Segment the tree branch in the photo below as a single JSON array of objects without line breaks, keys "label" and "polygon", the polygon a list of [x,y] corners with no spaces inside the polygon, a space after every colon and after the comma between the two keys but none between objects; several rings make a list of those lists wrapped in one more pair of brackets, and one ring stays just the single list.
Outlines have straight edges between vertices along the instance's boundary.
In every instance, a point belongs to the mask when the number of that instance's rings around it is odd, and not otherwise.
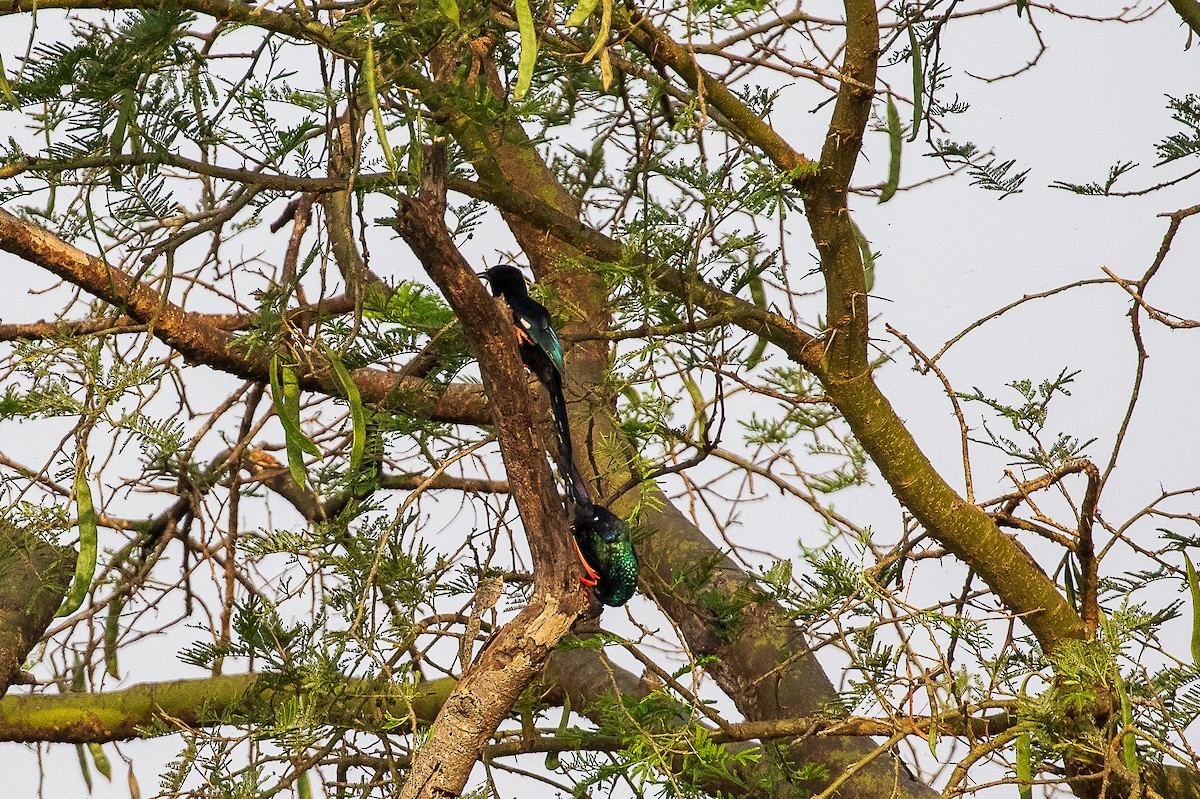
[{"label": "tree branch", "polygon": [[387,718],[409,719],[421,727],[430,723],[452,689],[454,678],[444,678],[415,685],[400,685],[383,680],[345,679],[337,688],[319,696],[311,694],[301,682],[282,675],[266,673],[221,676],[136,685],[119,691],[96,693],[31,694],[0,699],[0,740],[26,742],[100,743],[142,737],[147,730],[170,729],[172,725],[204,727],[230,723],[231,719],[273,721],[276,707],[300,697],[319,702],[330,723],[356,729],[382,731]]},{"label": "tree branch", "polygon": [[1195,0],[1168,0],[1171,6],[1181,18],[1194,35],[1200,35],[1200,3]]},{"label": "tree branch", "polygon": [[199,161],[172,153],[156,151],[142,154],[121,154],[63,159],[26,157],[0,166],[0,181],[28,172],[53,175],[80,170],[100,170],[115,167],[142,166],[167,166],[214,178],[274,191],[315,193],[336,191],[346,186],[333,178],[317,178],[265,173],[259,169],[237,169]]},{"label": "tree branch", "polygon": [[535,589],[528,605],[510,622],[497,631],[465,673],[436,719],[429,737],[415,757],[399,799],[420,799],[459,796],[488,739],[585,606],[586,597],[572,587],[567,521],[540,439],[511,321],[505,318],[454,244],[445,224],[444,144],[427,145],[419,197],[402,199],[396,227],[452,306],[476,352],[486,395],[497,412],[495,421],[500,448],[514,499],[520,512],[534,564]]},{"label": "tree branch", "polygon": [[[182,8],[217,19],[276,32],[300,41],[309,41],[319,45],[342,57],[360,60],[365,52],[365,43],[351,35],[341,34],[328,26],[319,23],[309,14],[306,19],[291,13],[274,11],[240,2],[225,0],[183,0],[177,4]],[[162,6],[160,0],[0,0],[0,15],[35,12],[48,9],[80,10],[85,9],[110,10],[159,10]]]},{"label": "tree branch", "polygon": [[[0,209],[0,248],[7,251],[62,278],[110,304],[139,324],[146,324],[154,336],[183,355],[185,359],[256,382],[268,381],[270,358],[264,351],[246,352],[238,348],[231,334],[188,312],[128,273],[72,246],[46,230]],[[364,367],[355,370],[352,375],[364,402],[446,422],[487,425],[492,423],[491,412],[477,386],[455,385],[439,389],[421,380],[401,378],[392,372]],[[314,370],[298,367],[301,387],[338,397],[342,392],[330,368]]]},{"label": "tree branch", "polygon": [[[340,494],[322,503],[316,494],[308,488],[299,486],[292,477],[289,468],[281,463],[272,455],[260,449],[254,449],[249,454],[247,465],[254,480],[279,495],[290,504],[308,521],[317,521],[336,517],[355,496],[350,491]],[[381,475],[378,488],[389,490],[415,490],[423,486],[429,489],[455,490],[470,493],[508,493],[510,489],[508,481],[477,478],[465,478],[442,474],[436,476],[430,483],[428,476],[417,474],[398,474]]]},{"label": "tree branch", "polygon": [[[110,333],[138,333],[150,331],[149,325],[126,316],[122,315],[104,318],[13,323],[0,323],[0,341],[19,340],[40,340]],[[352,300],[344,296],[326,298],[315,303],[285,310],[283,316],[291,324],[306,326],[319,316],[333,316],[352,312],[354,308]],[[190,313],[191,318],[197,322],[209,325],[220,330],[230,332],[247,329],[259,319],[258,314],[210,314]]]}]

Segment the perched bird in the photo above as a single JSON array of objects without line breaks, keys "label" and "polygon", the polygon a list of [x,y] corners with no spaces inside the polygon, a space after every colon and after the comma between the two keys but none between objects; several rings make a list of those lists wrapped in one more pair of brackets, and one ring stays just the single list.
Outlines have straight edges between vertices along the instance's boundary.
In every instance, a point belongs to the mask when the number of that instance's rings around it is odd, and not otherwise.
[{"label": "perched bird", "polygon": [[606,508],[592,501],[585,484],[573,461],[566,461],[566,485],[568,494],[575,506],[573,533],[576,550],[586,573],[579,580],[586,586],[593,589],[597,598],[604,604],[615,607],[623,605],[637,590],[639,563],[626,523]]},{"label": "perched bird", "polygon": [[637,590],[639,563],[627,526],[621,519],[604,507],[590,502],[576,505],[573,535],[577,552],[587,572],[580,579],[583,584],[593,589],[597,598],[604,604],[615,607],[623,605]]},{"label": "perched bird", "polygon": [[[524,276],[519,269],[510,265],[496,265],[481,274],[487,278],[493,296],[503,298],[512,311],[518,338],[522,345],[522,356],[530,370],[539,373],[541,364],[546,363],[561,375],[565,370],[561,345],[553,328],[550,314],[544,306],[530,297]],[[523,351],[527,348],[535,348],[527,354]]]},{"label": "perched bird", "polygon": [[479,274],[487,279],[493,296],[502,297],[511,310],[522,361],[546,388],[550,396],[552,414],[561,449],[568,459],[573,455],[562,380],[565,369],[561,345],[552,325],[551,316],[545,307],[530,297],[524,276],[519,269],[510,265],[496,265]]},{"label": "perched bird", "polygon": [[584,482],[575,465],[562,380],[565,369],[561,345],[554,330],[548,310],[530,296],[522,271],[510,265],[496,265],[479,274],[488,280],[493,296],[502,297],[511,309],[522,361],[546,388],[550,396],[552,416],[559,441],[560,468],[564,473],[567,492],[575,507],[573,533],[575,547],[585,572],[580,581],[593,590],[597,599],[608,606],[621,606],[636,592],[639,566],[627,524],[604,507],[593,503]]}]

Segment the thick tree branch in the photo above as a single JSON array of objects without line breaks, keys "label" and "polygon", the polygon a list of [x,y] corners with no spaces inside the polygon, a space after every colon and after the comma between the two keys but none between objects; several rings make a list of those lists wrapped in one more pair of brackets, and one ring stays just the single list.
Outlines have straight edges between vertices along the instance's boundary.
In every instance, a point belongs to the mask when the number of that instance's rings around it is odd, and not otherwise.
[{"label": "thick tree branch", "polygon": [[[325,25],[319,23],[310,15],[301,16],[291,13],[274,11],[240,2],[225,0],[181,0],[179,7],[220,20],[256,27],[282,34],[299,41],[309,41],[319,45],[342,57],[361,59],[365,51],[365,43],[351,35],[340,33]],[[50,9],[80,10],[91,9],[111,11],[120,9],[157,11],[163,6],[160,0],[0,0],[0,16],[19,13],[27,13]]]},{"label": "thick tree branch", "polygon": [[[417,728],[429,727],[450,696],[456,681],[451,676],[412,685],[346,677],[336,689],[317,697],[300,682],[282,674],[267,672],[145,683],[114,691],[94,693],[41,693],[9,696],[0,700],[0,742],[102,743],[139,738],[173,724],[181,729],[219,726],[231,723],[272,722],[279,705],[301,698],[318,701],[326,723],[364,731],[382,731],[385,719],[404,719]],[[989,716],[944,715],[900,720],[854,716],[840,718],[802,717],[735,723],[709,733],[710,741],[720,744],[820,735],[853,737],[891,735],[899,731],[925,737],[933,726],[944,735],[986,737],[1008,730],[1017,720],[1003,711]],[[573,696],[572,707],[587,715],[599,697],[617,695],[613,687],[625,685],[619,694],[632,701],[651,692],[638,689],[637,677],[610,662],[598,652],[578,650],[570,659],[553,658],[545,673],[557,691],[545,697],[559,703],[564,696]],[[579,674],[611,673],[609,680],[595,680],[583,691]]]},{"label": "thick tree branch", "polygon": [[[185,359],[256,382],[268,381],[270,358],[264,351],[245,352],[237,347],[230,333],[210,324],[201,316],[189,313],[157,291],[118,268],[80,250],[42,228],[22,220],[0,208],[0,248],[58,276],[114,306],[137,323],[147,325],[154,336],[183,355]],[[387,371],[362,367],[352,373],[364,402],[448,422],[482,425],[491,424],[491,413],[478,386],[460,385],[439,388],[417,379],[407,379]],[[342,390],[328,367],[318,372],[301,368],[300,381],[303,388],[339,397]]]},{"label": "thick tree branch", "polygon": [[1190,29],[1194,35],[1200,35],[1200,3],[1195,0],[1168,0],[1172,7]]},{"label": "thick tree branch", "polygon": [[316,178],[266,173],[259,169],[237,169],[195,160],[176,154],[164,152],[149,153],[90,156],[71,159],[57,159],[26,157],[0,166],[0,181],[26,173],[54,175],[81,170],[100,170],[116,167],[143,166],[166,166],[243,185],[254,186],[264,189],[285,192],[330,192],[346,188],[334,178]]},{"label": "thick tree branch", "polygon": [[[602,339],[573,335],[607,330],[610,320],[608,297],[601,279],[585,270],[562,271],[560,262],[577,262],[589,256],[614,262],[622,257],[620,244],[579,223],[577,203],[562,188],[518,125],[505,119],[483,126],[478,117],[455,113],[452,107],[434,106],[445,113],[447,128],[472,155],[484,198],[496,202],[538,276],[552,282],[572,315],[562,332],[578,342],[567,350],[567,390],[570,407],[585,411],[573,426],[582,466],[606,482],[596,493],[620,515],[629,515],[633,499],[612,500],[613,488],[636,479],[627,466],[636,460],[623,433],[614,423],[609,397],[604,394],[611,345]],[[715,655],[714,663],[706,667],[748,720],[765,720],[813,714],[838,700],[834,687],[810,651],[801,628],[783,621],[783,611],[772,602],[746,603],[745,596],[755,594],[755,582],[724,554],[659,491],[654,490],[637,523],[651,534],[638,543],[645,586],[679,626],[690,650],[699,656]],[[819,343],[790,322],[663,265],[648,265],[658,281],[715,316],[729,310],[744,324],[801,357],[806,348]],[[863,796],[927,797],[934,794],[891,757],[873,759],[849,784]],[[876,747],[867,740],[806,737],[785,748],[792,763],[821,762],[834,774],[868,757]],[[702,593],[737,610],[736,624],[721,625],[697,597]],[[710,574],[697,578],[695,564],[713,564]],[[428,87],[428,97],[440,98],[438,87]],[[822,788],[816,781],[803,787]]]},{"label": "thick tree branch", "polygon": [[425,726],[432,720],[454,686],[452,677],[409,686],[374,680],[347,679],[335,689],[320,696],[309,695],[301,683],[277,674],[243,674],[137,685],[118,691],[98,693],[31,694],[0,699],[0,741],[98,743],[142,737],[145,730],[216,726],[233,720],[273,722],[277,706],[303,696],[310,701],[318,701],[330,724],[364,730],[383,730],[387,718],[410,718],[415,726]]},{"label": "thick tree branch", "polygon": [[[315,493],[306,487],[299,486],[292,477],[289,469],[270,454],[261,450],[252,450],[247,464],[253,479],[283,498],[308,521],[318,521],[336,517],[355,496],[348,492],[341,494],[322,502]],[[389,474],[380,476],[378,488],[388,490],[417,490],[423,486],[427,489],[455,490],[470,493],[509,493],[509,481],[474,478],[465,478],[442,474],[435,476],[431,482],[428,476],[418,473],[401,475]]]},{"label": "thick tree branch", "polygon": [[[19,340],[38,340],[109,333],[140,333],[149,331],[148,325],[124,315],[115,315],[107,318],[9,323],[0,324],[0,341]],[[299,326],[306,326],[320,316],[333,316],[352,312],[355,306],[348,297],[338,296],[283,311],[283,316],[289,323]],[[230,332],[248,329],[258,318],[258,314],[208,314],[192,313],[190,317],[197,322],[209,325],[220,330]]]},{"label": "thick tree branch", "polygon": [[542,448],[511,321],[506,319],[453,243],[445,224],[444,145],[427,146],[420,196],[402,201],[397,220],[398,230],[451,304],[476,352],[485,389],[492,406],[503,411],[495,415],[497,434],[511,490],[519,509],[534,564],[535,586],[529,604],[510,622],[497,631],[465,673],[436,719],[428,739],[415,756],[400,799],[458,797],[489,738],[587,603],[584,595],[574,589],[565,513]]},{"label": "thick tree branch", "polygon": [[869,370],[868,344],[870,316],[863,263],[847,204],[847,194],[871,111],[879,50],[878,14],[872,0],[845,0],[846,28],[846,52],[842,72],[854,79],[840,84],[821,154],[817,177],[809,184],[805,199],[806,216],[819,256],[826,289],[827,345],[820,365],[835,380],[856,376]]},{"label": "thick tree branch", "polygon": [[[113,692],[11,695],[0,699],[0,741],[19,742],[102,743],[139,738],[162,730],[216,727],[231,723],[274,723],[278,706],[302,698],[330,724],[368,732],[383,732],[396,719],[405,719],[407,727],[426,728],[436,717],[455,684],[451,677],[409,685],[347,678],[337,689],[315,697],[301,684],[279,674],[260,673],[141,684]],[[914,717],[910,726],[888,719],[860,717],[836,718],[805,717],[740,723],[707,734],[709,741],[730,746],[743,741],[785,739],[804,736],[847,737],[892,735],[900,731],[925,738],[934,722],[942,735],[967,736],[973,740],[999,734],[1010,728],[1015,719],[1001,712],[985,717]],[[637,679],[594,651],[574,650],[565,660],[551,659],[544,677],[572,697],[572,708],[587,710],[593,700],[619,686],[628,699],[638,695]],[[1146,770],[1147,781],[1160,795],[1180,799],[1200,798],[1200,775],[1182,768],[1157,767]],[[523,752],[569,751],[581,747],[578,737],[565,741],[541,737],[514,745],[487,748],[489,757],[509,756]],[[628,744],[620,739],[598,737],[583,742],[583,748],[613,752]],[[735,782],[706,783],[706,788],[723,788],[729,796],[753,797],[760,794]]]},{"label": "thick tree branch", "polygon": [[[331,141],[328,171],[330,175],[329,180],[337,184],[339,190],[321,195],[320,200],[326,215],[326,228],[332,254],[347,287],[347,294],[361,306],[369,291],[382,288],[382,281],[366,264],[354,238],[353,204],[355,195],[351,189],[355,181],[359,153],[355,122],[359,117],[348,110],[337,122]],[[393,180],[389,174],[386,179]]]}]

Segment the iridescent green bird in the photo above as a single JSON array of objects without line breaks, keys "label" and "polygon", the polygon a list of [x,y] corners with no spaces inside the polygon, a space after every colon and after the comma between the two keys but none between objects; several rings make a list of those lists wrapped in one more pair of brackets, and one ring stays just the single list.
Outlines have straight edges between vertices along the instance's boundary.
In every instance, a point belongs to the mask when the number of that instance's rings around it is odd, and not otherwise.
[{"label": "iridescent green bird", "polygon": [[493,296],[502,297],[510,308],[523,362],[547,389],[559,444],[560,468],[566,471],[565,480],[567,491],[575,506],[573,536],[576,550],[585,572],[579,581],[593,590],[595,597],[606,606],[622,606],[637,590],[639,564],[627,525],[605,507],[593,503],[574,463],[573,449],[562,382],[565,369],[561,345],[555,333],[547,309],[529,296],[524,276],[516,267],[498,264],[479,274],[489,281]]},{"label": "iridescent green bird", "polygon": [[583,479],[573,461],[566,459],[567,452],[563,452],[567,473],[565,483],[569,495],[575,506],[573,533],[576,549],[585,570],[579,581],[592,589],[597,599],[606,605],[617,607],[622,605],[636,593],[639,573],[638,558],[626,523],[606,508],[592,502]]},{"label": "iridescent green bird", "polygon": [[522,361],[544,386],[549,394],[554,422],[560,441],[560,450],[573,458],[563,386],[565,366],[561,344],[554,330],[550,313],[544,306],[530,297],[523,273],[512,265],[496,265],[478,274],[486,278],[495,297],[503,297],[511,312]]},{"label": "iridescent green bird", "polygon": [[597,599],[607,606],[622,606],[637,590],[639,562],[626,524],[605,507],[588,502],[576,504],[573,535],[577,551],[587,573],[579,578],[582,583],[592,588]]}]

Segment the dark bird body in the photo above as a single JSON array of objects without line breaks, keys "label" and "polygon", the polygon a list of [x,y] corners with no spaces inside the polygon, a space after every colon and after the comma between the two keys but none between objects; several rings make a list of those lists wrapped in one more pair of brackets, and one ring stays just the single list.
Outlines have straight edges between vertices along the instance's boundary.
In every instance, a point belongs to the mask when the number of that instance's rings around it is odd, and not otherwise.
[{"label": "dark bird body", "polygon": [[497,265],[488,269],[482,274],[488,281],[493,296],[503,298],[511,311],[522,361],[546,388],[551,400],[552,412],[561,450],[570,457],[572,452],[562,379],[565,369],[561,344],[553,328],[551,316],[545,307],[530,297],[524,276],[517,268],[509,265]]},{"label": "dark bird body", "polygon": [[615,607],[623,605],[636,592],[639,574],[638,558],[626,523],[606,508],[592,502],[584,480],[572,461],[568,461],[566,483],[568,493],[575,505],[573,532],[577,552],[584,566],[585,574],[580,579],[583,584],[592,588],[596,597],[604,604]]},{"label": "dark bird body", "polygon": [[627,524],[606,508],[592,502],[584,482],[575,466],[562,380],[565,369],[561,345],[553,328],[551,316],[545,307],[530,297],[524,276],[516,267],[498,264],[481,274],[488,280],[493,296],[502,297],[511,310],[522,361],[547,389],[559,443],[560,467],[564,471],[567,491],[575,507],[573,536],[577,552],[585,571],[580,581],[592,589],[600,602],[610,606],[622,606],[637,590],[639,564]]}]

